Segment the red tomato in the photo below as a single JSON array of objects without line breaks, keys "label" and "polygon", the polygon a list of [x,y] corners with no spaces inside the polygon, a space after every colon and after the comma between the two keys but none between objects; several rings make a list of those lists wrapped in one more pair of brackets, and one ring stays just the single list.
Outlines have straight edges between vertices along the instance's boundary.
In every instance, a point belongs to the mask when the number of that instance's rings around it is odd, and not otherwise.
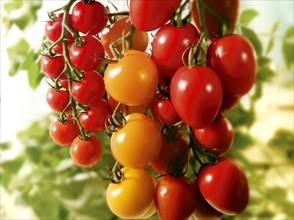
[{"label": "red tomato", "polygon": [[220,112],[226,112],[234,108],[239,102],[241,97],[237,96],[230,96],[225,93],[223,93],[223,97],[222,102],[220,109]]},{"label": "red tomato", "polygon": [[170,94],[172,103],[176,111],[181,118],[185,122],[189,125],[193,127],[202,128],[208,126],[214,119],[218,114],[222,99],[222,86],[219,78],[215,72],[211,69],[206,67],[181,67],[175,74],[171,81],[170,90]]},{"label": "red tomato", "polygon": [[220,220],[223,215],[223,214],[219,212],[209,205],[205,199],[203,197],[199,189],[197,178],[196,177],[193,181],[193,185],[195,193],[195,203],[196,201],[195,208],[193,214],[194,217],[198,220]]},{"label": "red tomato", "polygon": [[102,154],[102,145],[100,141],[96,136],[92,134],[87,140],[83,140],[79,138],[81,137],[76,137],[73,141],[70,147],[70,155],[75,164],[81,167],[85,167],[86,168],[94,166],[100,159]]},{"label": "red tomato", "polygon": [[187,48],[191,47],[191,45],[199,40],[199,35],[196,29],[191,23],[181,27],[175,27],[170,24],[167,24],[161,27],[156,33],[152,43],[152,58],[156,64],[159,70],[159,75],[171,78],[179,67],[183,66],[183,59],[182,54],[186,51],[186,52],[184,58],[187,63],[188,53]]},{"label": "red tomato", "polygon": [[103,46],[100,41],[96,38],[92,36],[83,36],[82,39],[84,41],[83,45],[79,46],[72,44],[69,49],[69,57],[71,62],[73,66],[80,70],[88,71],[92,71],[96,70],[100,66],[102,61],[101,58],[104,58],[105,52]]},{"label": "red tomato", "polygon": [[73,23],[77,30],[85,34],[90,35],[95,35],[102,31],[104,27],[105,27],[108,20],[108,16],[107,12],[105,8],[100,2],[94,1],[88,4],[86,4],[82,1],[80,1],[73,7],[72,12],[72,19]]},{"label": "red tomato", "polygon": [[51,58],[51,57],[43,55],[41,58],[41,69],[44,74],[49,77],[55,79],[62,74],[63,71],[65,66],[65,62],[63,57],[58,55]]},{"label": "red tomato", "polygon": [[104,82],[102,77],[98,72],[94,71],[85,71],[84,74],[84,78],[82,81],[74,82],[72,84],[72,95],[75,100],[82,104],[89,105],[91,105],[97,103],[103,96],[105,92],[105,87]]},{"label": "red tomato", "polygon": [[49,131],[49,134],[54,143],[55,143],[60,146],[64,147],[65,146],[69,146],[72,142],[79,134],[79,129],[72,116],[73,115],[67,115],[68,121],[65,123],[60,122],[57,118],[51,123]]},{"label": "red tomato", "polygon": [[[203,4],[205,24],[207,30],[211,37],[220,37],[232,34],[234,30],[238,15],[239,4],[239,0],[217,0],[219,1],[211,0],[202,0]],[[192,16],[198,30],[202,32],[199,19],[198,10],[196,0],[193,0],[191,4],[192,9]]]},{"label": "red tomato", "polygon": [[193,133],[197,140],[210,152],[217,156],[222,156],[229,150],[233,143],[234,135],[234,131],[232,126],[229,120],[222,115],[218,119],[214,120],[211,124],[206,127],[198,129],[196,128],[193,129]]},{"label": "red tomato", "polygon": [[195,203],[194,191],[192,183],[186,176],[180,177],[164,176],[159,182],[156,188],[155,195],[155,204],[160,220],[182,220],[189,219],[193,212],[194,211]]},{"label": "red tomato", "polygon": [[[106,54],[111,58],[113,58],[113,55],[110,49],[110,45],[119,39],[124,35],[125,36],[128,32],[130,30],[131,24],[129,16],[124,16],[116,21],[109,29],[106,33],[102,34],[101,38],[101,42],[103,45],[105,49]],[[135,32],[132,38],[132,40],[124,39],[126,40],[131,44],[129,49],[132,49],[144,52],[147,48],[148,44],[148,35],[146,32],[138,31],[140,30],[135,30]],[[117,48],[119,52],[122,48],[122,44],[120,43],[119,43],[116,48]]]},{"label": "red tomato", "polygon": [[254,50],[250,42],[244,37],[240,35],[232,35],[225,37],[219,39],[209,46],[208,52],[208,56],[207,65],[211,68],[216,71],[221,80],[223,87],[224,93],[230,96],[242,96],[250,91],[255,81],[256,75],[256,70],[257,66],[255,58]]},{"label": "red tomato", "polygon": [[160,27],[170,20],[171,17],[173,13],[179,6],[181,2],[181,0],[165,0],[161,1],[155,0],[140,0],[142,1],[134,0],[130,0],[130,17],[132,22],[136,28],[137,29],[141,31],[151,31],[156,29]]},{"label": "red tomato", "polygon": [[201,169],[199,173],[198,180],[199,188],[201,193],[205,199],[212,207],[218,211],[227,215],[233,215],[238,214],[243,211],[246,207],[248,203],[249,197],[249,193],[248,182],[245,174],[238,164],[232,160],[228,158],[220,158],[216,164],[206,166]]},{"label": "red tomato", "polygon": [[88,110],[89,111],[83,112],[78,117],[81,124],[84,129],[90,132],[99,132],[104,131],[107,125],[107,118],[112,115],[112,110],[108,102],[103,99],[93,105],[92,104]]}]

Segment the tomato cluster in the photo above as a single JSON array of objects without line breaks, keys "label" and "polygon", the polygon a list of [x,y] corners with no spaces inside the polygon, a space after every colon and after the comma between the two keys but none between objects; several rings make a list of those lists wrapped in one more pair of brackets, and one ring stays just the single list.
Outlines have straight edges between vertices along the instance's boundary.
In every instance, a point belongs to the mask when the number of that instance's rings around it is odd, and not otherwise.
[{"label": "tomato cluster", "polygon": [[[76,165],[83,167],[92,167],[101,159],[103,146],[96,134],[101,131],[110,136],[110,150],[116,163],[109,175],[110,182],[106,190],[106,201],[111,211],[120,218],[129,219],[145,219],[157,213],[161,220],[184,220],[193,216],[197,219],[219,219],[224,215],[235,215],[245,210],[249,197],[249,190],[246,175],[236,162],[225,156],[233,144],[234,132],[232,125],[224,114],[238,103],[241,97],[248,93],[254,84],[257,68],[253,47],[243,36],[234,32],[238,12],[239,0],[221,0],[217,3],[213,0],[170,0],[166,1],[150,0],[129,0],[129,11],[113,12],[97,0],[70,0],[64,7],[49,13],[50,20],[45,24],[45,41],[41,61],[41,67],[50,86],[47,95],[48,105],[59,115],[50,125],[50,136],[55,143],[62,147],[69,147],[70,156]],[[186,175],[187,169],[193,169],[195,176]]]}]

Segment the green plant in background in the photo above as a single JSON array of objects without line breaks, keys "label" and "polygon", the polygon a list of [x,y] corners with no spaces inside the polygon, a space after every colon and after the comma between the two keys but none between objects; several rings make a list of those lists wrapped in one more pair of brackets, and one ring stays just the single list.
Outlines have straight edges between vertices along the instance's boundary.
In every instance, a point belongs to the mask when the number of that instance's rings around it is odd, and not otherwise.
[{"label": "green plant in background", "polygon": [[[50,139],[48,130],[52,115],[48,115],[43,120],[34,122],[26,129],[18,133],[20,151],[14,158],[1,161],[1,185],[7,193],[15,196],[16,203],[32,208],[36,216],[42,219],[116,219],[105,203],[105,193],[106,183],[102,182],[102,177],[106,176],[106,166],[112,166],[114,162],[111,155],[109,144],[109,137],[103,133],[98,134],[103,144],[103,158],[94,168],[84,169],[75,166],[69,156],[68,149],[58,147]],[[288,199],[288,188],[277,185],[270,186],[265,183],[270,179],[268,175],[278,176],[282,179],[286,178],[280,169],[292,171],[294,150],[293,149],[293,130],[278,129],[267,145],[263,156],[268,158],[267,162],[257,163],[250,160],[245,154],[251,149],[259,146],[258,138],[249,132],[250,128],[256,123],[256,104],[263,96],[265,85],[272,83],[279,74],[270,67],[273,60],[270,54],[277,40],[281,40],[281,52],[285,65],[289,71],[293,70],[294,26],[289,27],[281,38],[277,39],[274,34],[279,28],[279,21],[273,24],[269,41],[265,43],[261,41],[258,33],[250,28],[250,24],[254,19],[258,19],[258,12],[253,9],[247,9],[240,14],[239,23],[236,31],[248,38],[254,46],[258,62],[258,70],[256,83],[254,88],[248,97],[248,105],[239,104],[226,115],[233,124],[235,131],[234,145],[229,152],[229,156],[235,159],[245,170],[249,180],[251,194],[249,206],[238,216],[226,216],[222,219],[245,219],[253,217],[269,219],[274,218],[278,213],[282,213],[284,218],[290,219],[294,217],[293,208],[293,202]],[[21,70],[27,71],[29,84],[33,89],[37,88],[43,77],[39,68],[40,55],[36,49],[31,47],[24,38],[6,50],[11,61],[9,73],[12,77]],[[15,10],[26,11],[15,18],[3,17],[3,23],[8,31],[15,24],[22,32],[37,20],[37,12],[42,5],[42,1],[33,1],[29,3],[25,1],[10,1],[3,4],[3,9],[9,14]],[[1,143],[1,150],[3,154],[14,149],[14,142]],[[1,214],[5,219],[6,214],[2,209]],[[271,160],[272,154],[276,158],[275,162]],[[293,83],[289,89],[293,90]],[[294,111],[292,105],[290,111]]]}]

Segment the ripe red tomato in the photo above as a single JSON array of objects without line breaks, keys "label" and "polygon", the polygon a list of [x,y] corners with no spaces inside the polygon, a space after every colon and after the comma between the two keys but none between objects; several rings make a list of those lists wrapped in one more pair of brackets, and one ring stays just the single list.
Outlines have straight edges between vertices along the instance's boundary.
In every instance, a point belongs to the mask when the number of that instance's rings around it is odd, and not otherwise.
[{"label": "ripe red tomato", "polygon": [[63,57],[58,55],[51,58],[51,57],[43,55],[41,58],[41,69],[44,74],[49,77],[55,79],[62,74],[63,71],[65,66],[65,62]]},{"label": "ripe red tomato", "polygon": [[[62,22],[64,15],[65,14],[61,13],[57,15],[57,17],[52,21],[48,21],[45,26],[45,35],[49,41],[50,40],[51,42],[55,42],[60,38],[62,31]],[[68,22],[67,24],[69,28],[73,31],[76,31],[72,21],[72,17],[70,13],[68,16]],[[66,34],[66,38],[70,41],[72,42],[75,40],[69,32]]]},{"label": "ripe red tomato", "polygon": [[72,12],[72,19],[73,23],[77,30],[85,34],[90,35],[95,35],[102,31],[104,27],[105,27],[108,20],[108,16],[107,12],[105,8],[100,2],[94,1],[88,4],[87,4],[82,1],[80,1],[73,7]]},{"label": "ripe red tomato", "polygon": [[49,134],[54,143],[55,143],[60,146],[64,147],[65,146],[69,146],[73,141],[79,134],[79,129],[72,116],[73,115],[67,115],[68,121],[65,123],[60,122],[57,118],[51,123],[49,131]]},{"label": "ripe red tomato", "polygon": [[74,44],[71,45],[69,49],[69,57],[71,62],[73,66],[80,70],[89,71],[93,71],[97,69],[101,65],[102,59],[100,58],[104,58],[105,52],[103,46],[100,41],[96,38],[92,36],[83,36],[82,39],[84,42],[82,46],[78,46]]},{"label": "ripe red tomato", "polygon": [[151,58],[146,54],[142,52],[133,50],[128,50],[124,56],[120,60],[115,63],[109,64],[106,69],[104,74],[104,78],[106,89],[110,96],[119,102],[125,105],[132,106],[137,106],[147,102],[155,95],[156,90],[159,78],[157,68],[155,64]]},{"label": "ripe red tomato", "polygon": [[159,129],[154,121],[146,115],[138,113],[134,113],[126,116],[126,125],[118,130],[118,131],[113,133],[111,137],[110,142],[111,151],[115,159],[125,166],[138,169],[147,167],[150,162],[156,159],[159,155],[161,150],[162,144],[162,135]]},{"label": "ripe red tomato", "polygon": [[194,210],[195,204],[194,189],[191,181],[185,176],[181,177],[164,176],[159,182],[156,188],[155,195],[155,204],[160,219],[163,220],[179,219],[184,220],[189,218],[192,214]]},{"label": "ripe red tomato", "polygon": [[[65,109],[68,104],[70,100],[69,92],[68,91],[60,90],[58,91],[53,88],[49,88],[47,92],[46,98],[47,102],[51,109],[57,112],[61,112]],[[66,109],[66,111],[70,111],[71,109],[70,107]]]},{"label": "ripe red tomato", "polygon": [[179,67],[183,66],[183,59],[182,54],[186,51],[184,58],[187,63],[188,53],[187,48],[191,47],[191,45],[199,40],[199,34],[194,26],[190,23],[186,25],[181,27],[175,27],[170,24],[167,24],[161,27],[156,33],[152,43],[152,58],[156,64],[159,70],[159,75],[171,78]]},{"label": "ripe red tomato", "polygon": [[89,105],[95,104],[101,100],[105,92],[105,87],[104,82],[102,77],[98,72],[94,71],[86,71],[82,74],[84,74],[84,78],[82,81],[74,82],[72,84],[72,95],[75,100],[82,104]]},{"label": "ripe red tomato", "polygon": [[238,214],[243,211],[246,207],[248,203],[249,197],[249,193],[248,182],[245,174],[238,164],[232,160],[228,158],[220,158],[216,164],[206,166],[201,169],[199,173],[198,180],[199,188],[201,193],[205,199],[212,207],[218,211],[227,215],[233,215]]},{"label": "ripe red tomato", "polygon": [[230,96],[225,93],[223,93],[223,97],[222,102],[220,109],[220,112],[224,112],[223,113],[228,111],[234,108],[239,102],[241,97],[239,96]]},{"label": "ripe red tomato", "polygon": [[214,119],[218,114],[222,99],[222,86],[219,78],[215,72],[211,69],[206,67],[181,67],[177,71],[172,79],[170,87],[170,94],[172,103],[176,111],[183,121],[189,125],[193,127],[202,128],[208,126]]},{"label": "ripe red tomato", "polygon": [[80,139],[80,137],[76,137],[73,141],[70,147],[70,155],[75,164],[81,167],[85,167],[86,168],[94,166],[100,159],[102,154],[102,145],[98,137],[93,134],[87,139],[85,140]]},{"label": "ripe red tomato", "polygon": [[[168,138],[164,136],[162,143],[162,148],[160,153],[157,159],[153,160],[151,163],[152,168],[159,174],[168,174],[172,175],[174,173],[174,169],[177,168],[184,168],[187,164],[189,159],[190,153],[191,152],[187,151],[188,144],[187,140],[181,135],[178,133],[174,139],[168,140]],[[187,153],[183,154],[185,152]],[[181,159],[179,158],[182,157]]]},{"label": "ripe red tomato", "polygon": [[196,177],[193,181],[193,185],[195,193],[195,208],[193,214],[193,215],[196,219],[203,220],[220,220],[223,215],[223,214],[219,212],[209,205],[205,199],[203,197],[199,189],[197,178]]},{"label": "ripe red tomato", "polygon": [[229,150],[233,143],[234,135],[234,131],[232,126],[230,122],[227,118],[222,115],[220,117],[215,120],[209,125],[207,127],[201,128],[200,129],[196,128],[193,129],[193,133],[197,140],[211,153],[212,153],[217,156],[223,156]]},{"label": "ripe red tomato", "polygon": [[[110,49],[110,45],[119,39],[124,35],[125,36],[128,32],[130,30],[131,24],[129,16],[124,16],[119,19],[109,28],[108,32],[102,34],[101,38],[101,42],[103,45],[105,49],[106,54],[111,58],[113,58],[113,55]],[[129,49],[132,49],[144,52],[147,48],[148,44],[148,36],[147,32],[143,32],[136,29],[132,39],[131,46]],[[116,48],[117,48],[119,52],[122,48],[122,44],[120,43],[119,43]]]},{"label": "ripe red tomato", "polygon": [[255,58],[254,50],[250,42],[244,37],[240,35],[233,35],[225,37],[219,39],[209,46],[208,52],[208,56],[207,65],[211,68],[216,71],[221,80],[223,87],[224,93],[230,96],[242,96],[250,91],[255,81],[257,65]]},{"label": "ripe red tomato", "polygon": [[181,0],[165,0],[161,1],[155,0],[144,0],[140,1],[136,0],[130,0],[130,16],[132,23],[136,28],[137,29],[141,31],[151,31],[156,29],[160,27],[166,23],[171,17],[173,13],[179,6],[181,2]]},{"label": "ripe red tomato", "polygon": [[[238,16],[239,4],[239,0],[217,0],[219,1],[211,0],[204,0],[200,1],[203,2],[204,16],[205,23],[207,30],[211,37],[221,37],[227,35],[229,35],[233,33]],[[202,32],[200,24],[197,5],[196,0],[193,0],[191,3],[192,16],[197,28],[199,32]]]},{"label": "ripe red tomato", "polygon": [[81,113],[78,118],[81,124],[84,129],[90,132],[99,132],[104,131],[107,125],[107,118],[112,114],[112,110],[108,102],[102,99],[94,105],[91,105],[87,112],[83,112]]}]

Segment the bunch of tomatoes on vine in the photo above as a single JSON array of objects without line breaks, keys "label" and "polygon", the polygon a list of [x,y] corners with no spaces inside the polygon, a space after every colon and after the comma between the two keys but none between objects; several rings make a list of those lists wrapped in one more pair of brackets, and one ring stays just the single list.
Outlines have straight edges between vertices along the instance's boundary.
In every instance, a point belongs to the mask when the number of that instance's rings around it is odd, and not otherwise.
[{"label": "bunch of tomatoes on vine", "polygon": [[[50,136],[55,143],[62,147],[69,147],[70,156],[77,166],[87,168],[96,165],[103,155],[103,146],[96,134],[102,132],[110,136],[110,145],[112,156],[116,162],[112,169],[108,169],[106,199],[109,209],[117,216],[124,219],[145,219],[157,213],[161,220],[178,220],[187,219],[193,216],[197,219],[219,219],[224,215],[235,215],[243,211],[248,204],[249,192],[246,175],[237,163],[225,155],[233,144],[234,130],[224,113],[232,109],[254,85],[257,65],[252,45],[242,35],[234,33],[236,23],[238,16],[239,0],[130,0],[126,3],[128,10],[119,12],[114,1],[109,1],[107,7],[97,0],[70,0],[64,6],[48,13],[50,19],[45,26],[45,37],[41,61],[41,68],[50,86],[46,96],[48,104],[58,115],[50,128]],[[193,169],[193,178],[186,176],[188,169]]]}]

